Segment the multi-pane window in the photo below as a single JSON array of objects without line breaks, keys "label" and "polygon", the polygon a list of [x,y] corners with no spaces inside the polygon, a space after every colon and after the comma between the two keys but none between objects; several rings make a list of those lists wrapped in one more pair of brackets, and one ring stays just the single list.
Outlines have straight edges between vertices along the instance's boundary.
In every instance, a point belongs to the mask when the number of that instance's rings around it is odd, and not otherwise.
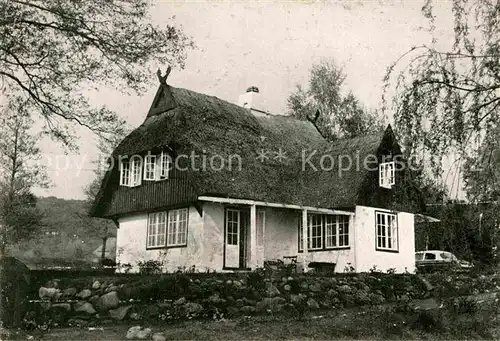
[{"label": "multi-pane window", "polygon": [[349,216],[343,215],[326,215],[325,218],[325,248],[345,247],[349,245]]},{"label": "multi-pane window", "polygon": [[231,209],[227,209],[226,212],[227,215],[226,220],[227,225],[226,234],[226,240],[228,245],[238,245],[239,232],[240,228],[240,212],[239,210]]},{"label": "multi-pane window", "polygon": [[[308,216],[308,229],[307,233],[308,239],[308,250],[322,250],[349,246],[349,216],[345,215],[328,215],[312,214]],[[299,251],[303,251],[303,229],[301,216],[299,216],[298,221],[299,228],[298,230],[299,234],[298,238],[299,244]]]},{"label": "multi-pane window", "polygon": [[141,184],[141,178],[142,160],[140,156],[135,155],[129,159],[124,159],[120,160],[120,185],[131,187],[137,186]]},{"label": "multi-pane window", "polygon": [[323,216],[314,214],[308,217],[308,250],[317,250],[323,248]]},{"label": "multi-pane window", "polygon": [[168,239],[167,246],[177,246],[186,245],[187,241],[187,233],[188,213],[188,209],[178,209],[176,210],[169,211],[168,218]]},{"label": "multi-pane window", "polygon": [[120,185],[127,186],[131,185],[130,184],[130,164],[129,160],[121,160],[120,163]]},{"label": "multi-pane window", "polygon": [[166,212],[158,212],[149,214],[148,218],[147,237],[147,248],[171,246],[183,246],[187,244],[188,208],[181,209],[173,210]]},{"label": "multi-pane window", "polygon": [[382,163],[379,164],[379,186],[381,187],[388,188],[392,188],[392,187],[395,183],[395,164],[393,160],[392,162],[388,162]]},{"label": "multi-pane window", "polygon": [[147,243],[147,247],[158,247],[165,246],[166,224],[166,218],[167,212],[158,212],[149,214],[148,221],[148,230]]},{"label": "multi-pane window", "polygon": [[165,152],[161,152],[160,154],[154,155],[149,154],[145,157],[144,180],[155,181],[167,179],[169,176],[169,172],[171,164],[170,159],[170,155]]},{"label": "multi-pane window", "polygon": [[377,249],[383,250],[387,250],[398,251],[398,232],[397,217],[395,214],[382,212],[376,212],[376,243]]}]

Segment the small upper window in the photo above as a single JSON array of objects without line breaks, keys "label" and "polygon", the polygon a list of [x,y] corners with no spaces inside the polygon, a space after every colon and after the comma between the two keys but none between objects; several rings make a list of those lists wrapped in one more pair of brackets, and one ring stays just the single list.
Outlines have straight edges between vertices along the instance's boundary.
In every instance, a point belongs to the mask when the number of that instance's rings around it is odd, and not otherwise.
[{"label": "small upper window", "polygon": [[159,153],[161,154],[155,155],[148,154],[145,159],[144,179],[151,181],[157,181],[161,180],[168,179],[171,162],[169,153],[164,152]]},{"label": "small upper window", "polygon": [[141,184],[141,180],[142,160],[140,156],[135,155],[129,159],[130,160],[126,159],[120,160],[120,185],[124,186],[133,187],[137,186]]},{"label": "small upper window", "polygon": [[392,188],[392,187],[395,183],[395,164],[393,160],[392,162],[388,162],[382,163],[379,164],[379,186],[385,188]]}]

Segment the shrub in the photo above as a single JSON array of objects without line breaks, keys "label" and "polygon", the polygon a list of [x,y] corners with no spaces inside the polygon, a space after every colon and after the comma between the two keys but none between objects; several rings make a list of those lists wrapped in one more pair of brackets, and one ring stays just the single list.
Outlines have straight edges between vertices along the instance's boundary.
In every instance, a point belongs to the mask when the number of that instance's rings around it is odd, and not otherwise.
[{"label": "shrub", "polygon": [[257,268],[257,269],[247,274],[247,283],[249,287],[254,289],[258,291],[259,292],[264,292],[266,288],[265,277],[265,270],[261,268]]},{"label": "shrub", "polygon": [[139,261],[138,263],[139,269],[139,273],[144,275],[161,274],[162,272],[162,267],[163,263],[161,261],[155,260],[150,260],[146,261]]}]

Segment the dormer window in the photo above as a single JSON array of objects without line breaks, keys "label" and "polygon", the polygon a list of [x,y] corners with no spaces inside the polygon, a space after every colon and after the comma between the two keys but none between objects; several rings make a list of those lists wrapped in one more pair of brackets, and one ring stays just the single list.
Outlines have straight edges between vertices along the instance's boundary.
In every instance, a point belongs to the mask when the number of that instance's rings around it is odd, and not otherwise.
[{"label": "dormer window", "polygon": [[390,189],[395,183],[395,164],[393,160],[392,162],[388,162],[382,163],[379,164],[379,186],[381,187]]},{"label": "dormer window", "polygon": [[154,155],[148,154],[145,158],[144,180],[152,181],[156,181],[168,179],[169,175],[170,165],[170,158],[169,154],[165,152],[161,152],[160,154]]},{"label": "dormer window", "polygon": [[124,159],[120,160],[120,185],[124,186],[133,187],[141,185],[141,180],[142,160],[140,156],[135,155],[129,159]]}]

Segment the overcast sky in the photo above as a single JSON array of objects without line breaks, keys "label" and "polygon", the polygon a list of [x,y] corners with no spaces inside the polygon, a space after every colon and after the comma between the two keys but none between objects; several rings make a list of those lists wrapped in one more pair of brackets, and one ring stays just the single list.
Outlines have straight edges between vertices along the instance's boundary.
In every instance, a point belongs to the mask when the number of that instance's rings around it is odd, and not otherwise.
[{"label": "overcast sky", "polygon": [[[324,58],[334,58],[337,63],[343,66],[347,76],[346,85],[366,107],[379,108],[383,84],[382,79],[388,66],[412,46],[430,42],[430,37],[423,27],[428,27],[420,11],[424,1],[419,0],[397,1],[304,2],[240,1],[153,1],[152,19],[158,24],[173,23],[182,27],[185,33],[193,38],[197,48],[189,52],[185,70],[174,69],[169,77],[169,84],[216,96],[234,103],[248,86],[257,86],[268,110],[282,114],[286,109],[286,98],[297,84],[307,85],[309,71],[312,65]],[[92,161],[98,157],[93,138],[88,132],[78,130],[81,135],[79,154],[70,153],[63,158],[64,151],[53,142],[44,141],[43,146],[45,164],[49,164],[49,175],[53,184],[52,188],[34,191],[39,195],[52,195],[65,198],[84,198],[83,189],[94,177]],[[156,91],[154,87],[141,97],[125,95],[115,90],[103,88],[99,94],[89,94],[96,105],[106,104],[126,119],[133,128],[142,123]],[[452,38],[449,3],[441,0],[438,21],[444,28],[437,28],[443,42],[450,43]],[[67,161],[71,163],[70,169],[65,170]],[[157,65],[165,70],[167,65]]]}]

